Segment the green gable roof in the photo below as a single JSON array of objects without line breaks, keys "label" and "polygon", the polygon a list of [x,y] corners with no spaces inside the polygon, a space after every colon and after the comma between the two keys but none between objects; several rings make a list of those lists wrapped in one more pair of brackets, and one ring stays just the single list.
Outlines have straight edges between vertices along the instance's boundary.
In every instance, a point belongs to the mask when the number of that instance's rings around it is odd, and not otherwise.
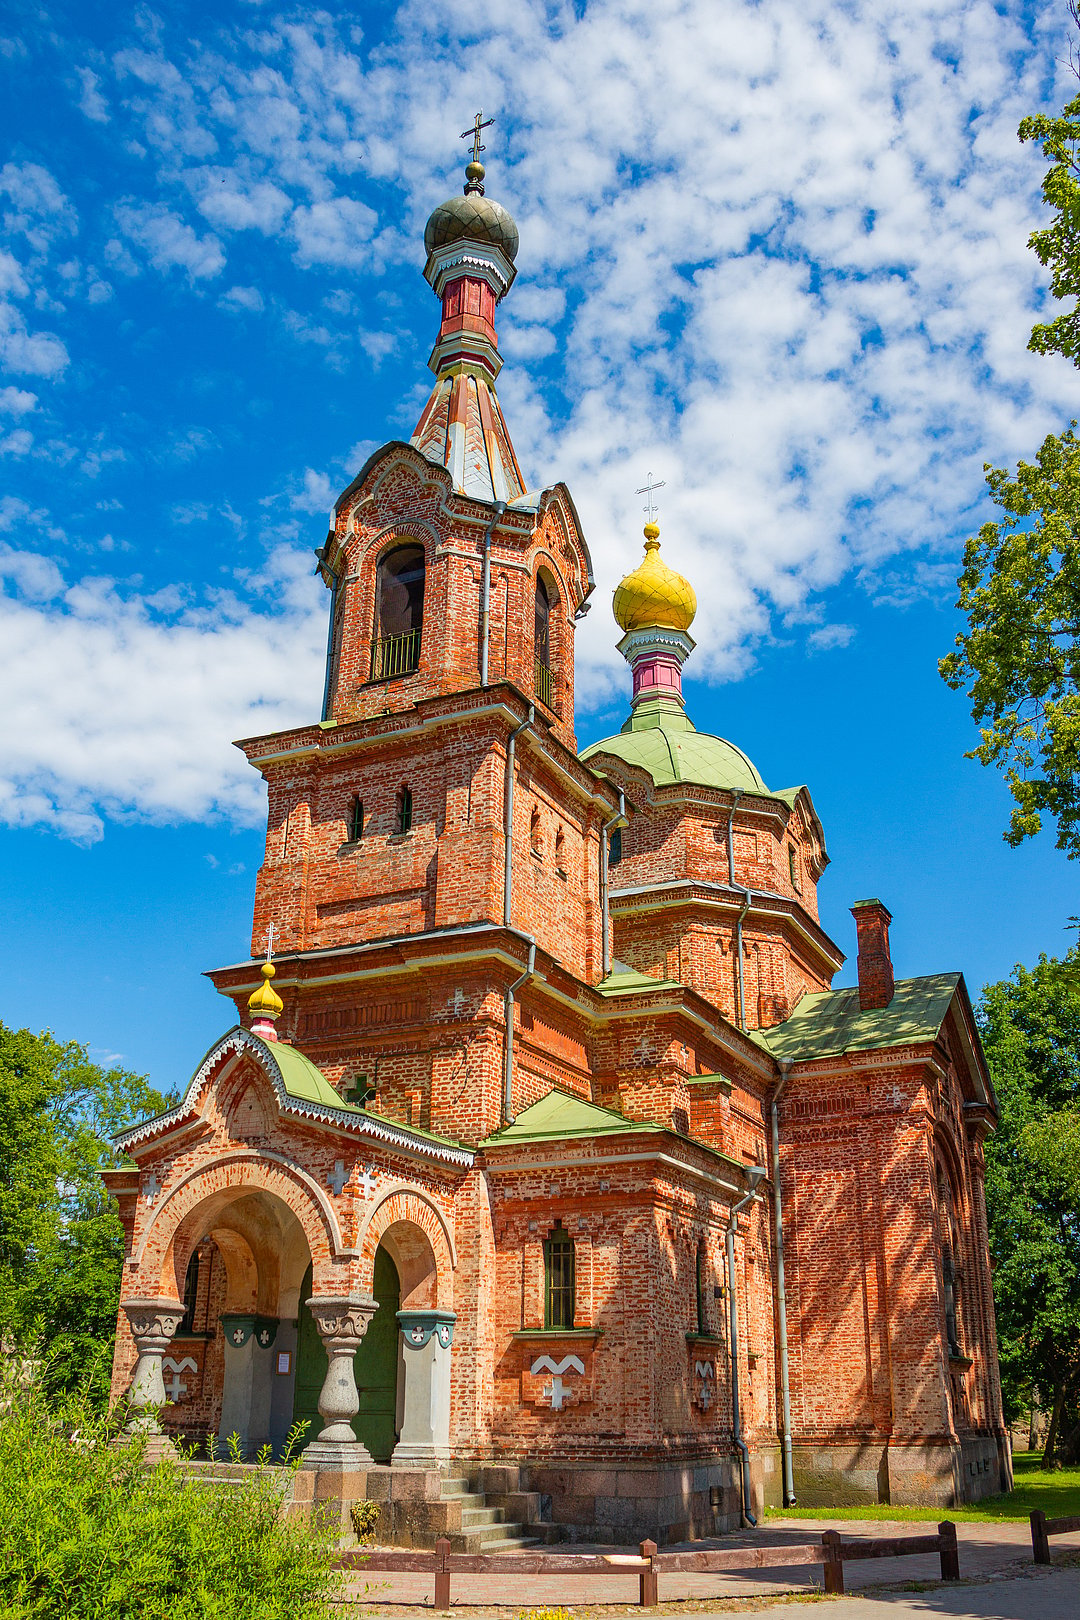
[{"label": "green gable roof", "polygon": [[857,987],[805,995],[787,1020],[773,1028],[747,1033],[776,1059],[807,1061],[854,1051],[871,1050],[934,1040],[943,1023],[961,977],[957,972],[898,981],[888,1007],[862,1011]]},{"label": "green gable roof", "polygon": [[262,1043],[277,1065],[287,1095],[294,1099],[352,1113],[363,1112],[344,1100],[313,1062],[297,1049],[282,1042]]},{"label": "green gable roof", "polygon": [[623,1133],[654,1133],[663,1127],[631,1121],[613,1111],[554,1090],[519,1114],[514,1122],[505,1126],[481,1143],[482,1147],[520,1144],[535,1141],[586,1138]]},{"label": "green gable roof", "polygon": [[610,973],[594,987],[597,992],[606,997],[664,990],[681,990],[687,988],[678,981],[667,979],[659,979],[628,968],[621,968]]}]

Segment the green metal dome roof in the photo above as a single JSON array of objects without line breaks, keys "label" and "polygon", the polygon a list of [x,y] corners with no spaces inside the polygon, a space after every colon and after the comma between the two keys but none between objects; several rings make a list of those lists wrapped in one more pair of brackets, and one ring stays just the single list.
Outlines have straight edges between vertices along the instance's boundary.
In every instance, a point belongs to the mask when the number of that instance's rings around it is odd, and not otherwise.
[{"label": "green metal dome roof", "polygon": [[601,753],[615,755],[630,765],[645,769],[658,787],[682,783],[720,789],[769,794],[769,789],[750,759],[733,744],[719,737],[698,733],[685,712],[662,699],[640,702],[619,734],[588,746],[580,756],[584,762]]}]

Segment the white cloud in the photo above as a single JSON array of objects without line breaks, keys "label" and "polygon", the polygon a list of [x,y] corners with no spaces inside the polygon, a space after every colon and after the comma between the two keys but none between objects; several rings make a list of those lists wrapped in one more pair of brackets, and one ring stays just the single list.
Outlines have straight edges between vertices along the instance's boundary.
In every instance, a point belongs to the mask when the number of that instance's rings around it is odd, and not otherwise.
[{"label": "white cloud", "polygon": [[16,592],[0,595],[0,760],[0,819],[12,825],[44,824],[77,841],[92,842],[102,837],[104,817],[165,822],[223,817],[249,826],[265,815],[261,784],[230,740],[308,720],[319,695],[325,634],[325,592],[312,577],[307,552],[279,549],[265,567],[274,591],[263,604],[223,595],[213,602],[185,609],[176,591],[164,599],[129,594],[107,579],[89,578],[67,585],[53,563],[32,553],[0,547],[0,574],[13,582]]},{"label": "white cloud", "polygon": [[80,83],[80,93],[77,105],[84,115],[93,122],[104,123],[109,121],[108,107],[100,88],[100,81],[96,73],[87,68],[79,68],[77,72]]},{"label": "white cloud", "polygon": [[117,224],[131,242],[144,250],[154,268],[164,273],[174,268],[184,270],[192,282],[217,277],[225,266],[225,255],[217,238],[210,234],[201,236],[176,213],[162,205],[145,205],[126,203],[116,209]]},{"label": "white cloud", "polygon": [[256,286],[234,286],[221,296],[219,303],[222,307],[236,311],[242,310],[251,313],[260,313],[264,307],[264,300],[262,294]]},{"label": "white cloud", "polygon": [[227,230],[255,229],[270,235],[278,230],[293,207],[289,196],[277,186],[267,181],[246,181],[233,170],[205,166],[189,173],[187,179],[201,214],[214,226]]},{"label": "white cloud", "polygon": [[359,266],[369,262],[371,257],[370,245],[378,220],[375,211],[353,198],[338,196],[295,209],[288,228],[296,243],[296,260],[301,265]]},{"label": "white cloud", "polygon": [[58,376],[68,365],[69,357],[65,345],[55,334],[44,332],[31,332],[21,312],[13,305],[0,302],[0,364],[16,373],[52,378]]},{"label": "white cloud", "polygon": [[38,401],[37,396],[31,392],[10,386],[0,388],[0,410],[11,415],[20,416],[32,411],[37,407]]}]

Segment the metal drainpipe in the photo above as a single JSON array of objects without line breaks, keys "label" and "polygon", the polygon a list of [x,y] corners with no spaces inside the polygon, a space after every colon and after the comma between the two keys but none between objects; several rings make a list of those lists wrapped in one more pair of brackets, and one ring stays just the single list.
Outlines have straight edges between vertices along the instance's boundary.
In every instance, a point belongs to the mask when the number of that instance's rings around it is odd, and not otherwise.
[{"label": "metal drainpipe", "polygon": [[[734,948],[735,948],[739,1021],[739,1029],[746,1029],[744,974],[742,943],[742,925],[751,903],[751,890],[744,887],[744,903],[736,921]],[[741,886],[736,884],[733,833],[733,823],[737,806],[742,796],[742,790],[734,789],[731,810],[729,815],[727,840],[728,846],[729,879],[730,885],[733,889]]]},{"label": "metal drainpipe", "polygon": [[602,963],[602,978],[606,978],[610,969],[609,957],[610,952],[609,885],[608,835],[610,831],[617,826],[623,827],[627,825],[625,813],[625,798],[623,790],[618,791],[619,806],[618,812],[602,824],[600,862],[602,945],[601,953]]},{"label": "metal drainpipe", "polygon": [[339,576],[335,573],[332,577],[329,628],[328,632],[322,713],[321,718],[325,720],[329,719],[329,711],[331,695],[331,683],[336,621],[336,605],[339,586]]},{"label": "metal drainpipe", "polygon": [[508,741],[506,763],[506,778],[504,796],[504,836],[505,842],[503,923],[505,927],[511,927],[512,877],[512,828],[516,742],[518,735],[532,725],[535,717],[535,706],[530,703],[528,716],[511,733]]},{"label": "metal drainpipe", "polygon": [[513,1123],[512,1099],[514,1019],[513,1014],[515,994],[532,976],[534,971],[536,947],[535,942],[530,940],[526,969],[505,992],[504,1073],[503,1123],[508,1124]]},{"label": "metal drainpipe", "polygon": [[758,1523],[752,1511],[752,1490],[750,1471],[749,1451],[742,1434],[739,1382],[738,1351],[738,1317],[734,1244],[736,1219],[741,1210],[755,1198],[755,1188],[765,1171],[760,1167],[751,1167],[756,1173],[749,1192],[731,1208],[726,1236],[726,1250],[728,1277],[729,1317],[733,1442],[741,1453],[742,1518],[754,1528]]},{"label": "metal drainpipe", "polygon": [[483,558],[480,611],[481,617],[481,688],[487,687],[489,678],[490,566],[490,556],[491,536],[506,508],[506,501],[496,501],[493,508],[493,515],[484,533],[482,545]]},{"label": "metal drainpipe", "polygon": [[771,1159],[774,1205],[782,1408],[782,1457],[784,1506],[797,1506],[793,1475],[785,1278],[783,1217],[781,1196],[778,1121],[778,1102],[787,1085],[793,1060],[778,1060],[781,1076],[772,1096],[770,1107],[771,1133]]}]

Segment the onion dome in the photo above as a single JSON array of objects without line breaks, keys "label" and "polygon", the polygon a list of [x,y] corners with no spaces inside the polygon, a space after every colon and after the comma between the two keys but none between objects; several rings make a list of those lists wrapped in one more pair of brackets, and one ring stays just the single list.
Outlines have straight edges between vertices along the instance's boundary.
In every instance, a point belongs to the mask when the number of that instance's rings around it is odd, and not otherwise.
[{"label": "onion dome", "polygon": [[270,983],[276,972],[273,962],[265,961],[260,971],[263,981],[248,999],[248,1009],[252,1019],[252,1031],[265,1039],[276,1040],[274,1025],[284,1008],[283,1002]]},{"label": "onion dome", "polygon": [[640,566],[624,578],[614,592],[613,611],[616,620],[624,632],[655,627],[686,632],[693,621],[697,607],[696,594],[688,581],[659,558],[659,527],[650,521],[644,528],[646,556]]},{"label": "onion dome", "polygon": [[518,231],[513,218],[500,204],[485,196],[483,182],[485,169],[478,161],[467,165],[464,196],[450,198],[434,210],[427,222],[424,239],[427,255],[460,241],[469,241],[498,247],[512,265],[520,245]]}]

